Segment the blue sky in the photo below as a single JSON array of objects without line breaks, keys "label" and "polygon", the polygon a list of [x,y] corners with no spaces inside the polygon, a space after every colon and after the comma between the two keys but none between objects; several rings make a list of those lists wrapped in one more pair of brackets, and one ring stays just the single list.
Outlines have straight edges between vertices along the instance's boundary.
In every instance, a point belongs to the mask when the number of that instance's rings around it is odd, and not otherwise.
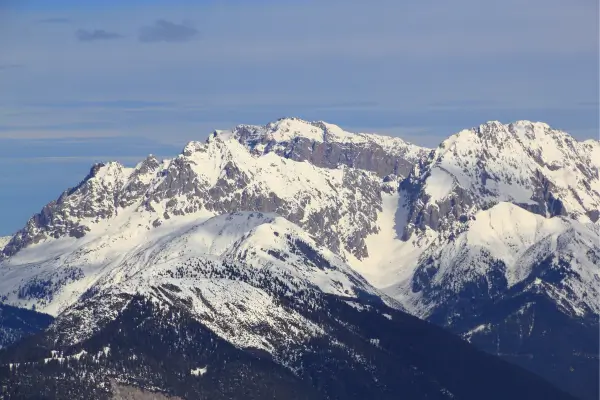
[{"label": "blue sky", "polygon": [[488,120],[511,121],[525,119],[545,121],[582,139],[598,137],[598,4],[597,0],[413,1],[312,0],[129,1],[0,0],[0,193],[0,234],[9,234],[20,228],[33,213],[85,176],[94,161],[118,160],[131,165],[149,153],[165,156],[176,155],[187,141],[202,139],[214,129],[227,129],[238,123],[263,124],[286,115],[331,122],[350,130],[371,131],[397,135],[417,143],[434,146],[445,136]]}]

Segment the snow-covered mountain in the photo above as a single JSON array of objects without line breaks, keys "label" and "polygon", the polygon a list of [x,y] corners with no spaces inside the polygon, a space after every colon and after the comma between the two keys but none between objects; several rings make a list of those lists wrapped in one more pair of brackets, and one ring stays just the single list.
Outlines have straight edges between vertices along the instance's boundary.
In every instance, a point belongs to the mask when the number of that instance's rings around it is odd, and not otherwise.
[{"label": "snow-covered mountain", "polygon": [[[544,286],[547,293],[564,312],[573,316],[597,315],[600,311],[600,299],[597,289],[600,278],[598,213],[600,209],[600,141],[578,142],[566,133],[552,129],[546,124],[521,121],[508,125],[492,122],[458,133],[445,140],[426,160],[416,164],[410,175],[400,184],[399,207],[396,211],[396,230],[405,243],[415,248],[418,259],[409,270],[398,274],[399,279],[385,290],[402,302],[411,312],[424,318],[432,317],[437,306],[447,307],[449,299],[472,285],[485,286],[485,299],[501,296],[504,291],[539,274],[534,287],[549,279],[549,286]],[[566,272],[551,276],[551,271],[565,268]],[[536,265],[546,261],[544,269],[537,272]]]},{"label": "snow-covered mountain", "polygon": [[[73,347],[92,339],[130,307],[138,296],[173,310],[185,309],[185,314],[221,339],[239,348],[260,349],[281,364],[295,368],[298,355],[309,351],[308,342],[323,340],[343,343],[322,320],[304,312],[327,314],[331,296],[360,311],[375,298],[386,316],[403,309],[450,329],[489,352],[500,355],[563,385],[567,390],[590,398],[597,389],[592,362],[599,352],[588,337],[598,327],[600,268],[599,226],[600,208],[600,141],[579,141],[545,124],[522,121],[507,125],[491,122],[453,135],[431,151],[388,136],[350,133],[328,123],[287,118],[261,126],[240,125],[229,131],[215,131],[206,142],[190,142],[174,160],[159,160],[151,156],[131,169],[114,162],[96,165],[79,185],[67,191],[37,214],[0,249],[0,299],[8,304],[40,310],[59,317],[47,334],[51,341]],[[559,330],[558,320],[576,339],[546,333]],[[536,362],[538,355],[553,356],[552,347],[561,348],[560,356]],[[515,360],[515,354],[532,353],[535,361]]]},{"label": "snow-covered mountain", "polygon": [[24,247],[47,239],[69,237],[80,238],[91,232],[99,232],[124,223],[123,229],[132,232],[155,228],[173,218],[180,222],[182,216],[213,215],[236,211],[274,212],[301,226],[333,251],[345,250],[360,258],[367,254],[363,239],[376,229],[376,213],[381,207],[381,179],[373,173],[343,166],[333,169],[316,167],[309,163],[285,159],[272,152],[261,157],[253,155],[235,139],[225,134],[214,134],[206,143],[190,142],[179,156],[171,160],[159,161],[151,156],[133,168],[127,168],[115,162],[95,165],[80,185],[63,193],[58,200],[49,204],[29,221],[26,227],[15,235],[3,250],[4,257],[12,256]]},{"label": "snow-covered mountain", "polygon": [[493,121],[472,129],[462,131],[445,140],[429,156],[426,160],[416,165],[407,180],[403,182],[402,188],[409,198],[409,214],[403,237],[407,239],[414,230],[421,231],[430,228],[440,233],[445,237],[450,237],[463,229],[476,212],[503,201],[513,203],[534,213],[548,217],[563,215],[582,222],[597,222],[600,216],[600,142],[591,140],[579,142],[566,133],[552,128],[545,124],[520,121],[506,125]]}]

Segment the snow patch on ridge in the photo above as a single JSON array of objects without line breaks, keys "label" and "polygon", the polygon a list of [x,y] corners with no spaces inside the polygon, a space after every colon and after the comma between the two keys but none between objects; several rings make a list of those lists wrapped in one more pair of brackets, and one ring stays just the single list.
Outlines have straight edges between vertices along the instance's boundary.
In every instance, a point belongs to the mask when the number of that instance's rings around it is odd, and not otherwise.
[{"label": "snow patch on ridge", "polygon": [[369,133],[351,133],[336,125],[322,121],[309,122],[298,118],[283,118],[277,121],[272,122],[264,126],[248,125],[239,125],[231,131],[219,131],[217,135],[228,139],[232,137],[237,137],[240,131],[251,132],[246,138],[246,145],[260,152],[264,152],[267,145],[265,141],[281,144],[290,142],[299,138],[304,138],[319,143],[357,144],[362,145],[377,145],[391,154],[402,156],[410,160],[416,160],[430,150],[425,148],[408,143],[400,138]]},{"label": "snow patch on ridge", "polygon": [[0,237],[0,252],[6,245],[11,239],[13,237],[9,236],[3,236],[5,237]]},{"label": "snow patch on ridge", "polygon": [[548,219],[532,213],[510,203],[502,202],[488,210],[479,212],[471,224],[469,230],[457,240],[460,244],[463,239],[465,246],[486,248],[491,253],[493,257],[504,261],[507,268],[505,274],[510,287],[526,278],[529,274],[531,265],[519,262],[525,251],[538,242],[547,237],[563,231],[568,228],[570,224],[561,218],[552,218]]},{"label": "snow patch on ridge", "polygon": [[[336,255],[326,248],[317,245],[311,236],[295,225],[277,215],[246,212],[201,218],[191,216],[178,220],[173,219],[158,228],[150,230],[123,230],[123,224],[110,225],[107,220],[101,234],[89,235],[80,240],[70,238],[48,241],[26,248],[3,263],[0,284],[0,293],[4,294],[7,303],[29,308],[34,305],[40,311],[56,315],[77,301],[80,296],[91,288],[104,289],[144,276],[152,283],[154,276],[147,271],[153,271],[155,267],[160,270],[194,257],[221,262],[241,263],[252,268],[263,269],[284,274],[288,278],[295,277],[327,293],[349,296],[355,296],[355,286],[364,291],[371,291],[365,281]],[[306,255],[291,247],[295,243],[317,252],[319,265],[311,264]]]}]

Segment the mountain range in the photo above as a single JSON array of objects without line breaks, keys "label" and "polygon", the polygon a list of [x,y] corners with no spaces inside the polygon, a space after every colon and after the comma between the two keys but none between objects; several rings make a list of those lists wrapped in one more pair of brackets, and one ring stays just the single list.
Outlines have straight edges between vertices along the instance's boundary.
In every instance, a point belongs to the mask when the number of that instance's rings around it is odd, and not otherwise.
[{"label": "mountain range", "polygon": [[4,344],[15,343],[0,353],[0,382],[15,399],[45,392],[46,397],[117,398],[132,395],[189,398],[296,398],[301,399],[426,398],[598,398],[598,316],[600,312],[600,141],[580,141],[543,123],[523,121],[505,125],[494,121],[454,134],[433,150],[413,145],[398,138],[347,132],[333,124],[284,118],[263,126],[240,125],[229,131],[214,131],[205,142],[190,142],[176,158],[162,161],[151,155],[132,168],[113,162],[94,165],[86,178],[47,205],[10,238],[0,239],[0,298],[6,310],[18,310],[34,320],[8,332]]}]

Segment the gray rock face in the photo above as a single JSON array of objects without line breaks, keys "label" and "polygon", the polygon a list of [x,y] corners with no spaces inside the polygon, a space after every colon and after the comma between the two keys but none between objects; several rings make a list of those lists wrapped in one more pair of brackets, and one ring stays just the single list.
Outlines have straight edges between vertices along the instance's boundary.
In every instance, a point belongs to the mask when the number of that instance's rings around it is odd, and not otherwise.
[{"label": "gray rock face", "polygon": [[[425,157],[429,150],[405,142],[397,138],[366,134],[352,134],[342,131],[339,127],[321,122],[309,122],[296,119],[283,119],[274,123],[263,126],[240,125],[234,129],[233,133],[240,143],[244,144],[257,154],[264,154],[273,152],[283,157],[298,161],[307,161],[318,167],[327,168],[336,168],[341,165],[373,172],[382,177],[392,174],[404,177],[409,173],[414,163],[420,158]],[[313,130],[313,135],[302,136],[305,129]],[[287,136],[280,137],[280,131],[286,129]]]},{"label": "gray rock face", "polygon": [[148,191],[151,180],[161,169],[161,162],[150,154],[143,162],[139,164],[133,172],[126,187],[124,187],[122,192],[119,197],[118,202],[119,207],[123,208],[128,207],[136,203]]},{"label": "gray rock face", "polygon": [[272,142],[263,143],[267,152],[272,151],[281,156],[298,161],[307,161],[318,167],[329,168],[336,168],[340,165],[345,165],[356,168],[374,172],[381,177],[391,174],[406,176],[412,167],[412,163],[405,159],[389,154],[377,145],[371,145],[363,146],[355,144],[319,143],[303,138],[297,138],[290,142],[274,146]]},{"label": "gray rock face", "polygon": [[[408,219],[402,234],[402,240],[408,240],[415,231],[419,232],[423,232],[427,227],[441,233],[444,238],[451,238],[463,231],[467,228],[468,221],[473,217],[469,215],[469,210],[473,209],[474,201],[473,196],[466,190],[457,186],[443,201],[438,201],[434,203],[430,202],[428,197],[423,188],[425,184],[422,180],[410,176],[400,183],[400,189],[406,199],[409,209]],[[423,176],[426,180],[428,175]]]}]

